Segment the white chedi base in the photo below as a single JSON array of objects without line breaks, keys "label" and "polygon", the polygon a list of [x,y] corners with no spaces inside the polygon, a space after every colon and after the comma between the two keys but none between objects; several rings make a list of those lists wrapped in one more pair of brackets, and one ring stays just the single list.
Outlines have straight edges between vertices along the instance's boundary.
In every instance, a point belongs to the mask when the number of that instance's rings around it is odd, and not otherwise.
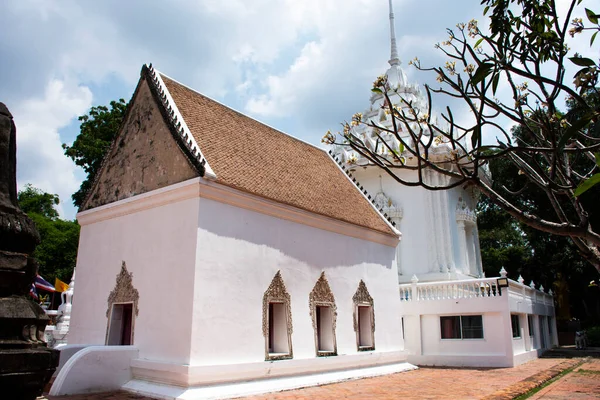
[{"label": "white chedi base", "polygon": [[67,344],[67,340],[70,324],[73,294],[75,282],[75,269],[74,271],[68,289],[64,292],[61,295],[62,302],[57,311],[53,311],[57,314],[57,324],[50,330],[46,329],[46,333],[51,335],[51,339],[47,341],[49,345],[54,348]]}]

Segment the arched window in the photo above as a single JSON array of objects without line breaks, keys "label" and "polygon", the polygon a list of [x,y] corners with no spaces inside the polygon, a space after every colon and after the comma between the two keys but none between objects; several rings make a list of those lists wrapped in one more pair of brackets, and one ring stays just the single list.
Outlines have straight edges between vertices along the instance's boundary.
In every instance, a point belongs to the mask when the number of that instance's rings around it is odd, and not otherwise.
[{"label": "arched window", "polygon": [[263,296],[263,318],[262,323],[263,335],[265,338],[265,360],[271,360],[291,359],[293,356],[291,336],[293,329],[292,325],[291,306],[290,296],[282,279],[280,271],[278,271]]},{"label": "arched window", "polygon": [[309,308],[314,331],[316,354],[318,356],[330,356],[337,355],[337,345],[335,332],[337,315],[337,309],[334,296],[327,280],[325,276],[325,272],[322,272],[309,296]]}]

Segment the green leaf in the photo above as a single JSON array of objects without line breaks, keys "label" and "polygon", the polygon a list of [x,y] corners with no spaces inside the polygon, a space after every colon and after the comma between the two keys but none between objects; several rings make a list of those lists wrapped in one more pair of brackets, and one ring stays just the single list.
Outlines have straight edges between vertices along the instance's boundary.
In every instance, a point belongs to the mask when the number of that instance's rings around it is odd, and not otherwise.
[{"label": "green leaf", "polygon": [[473,47],[473,48],[477,48],[482,42],[484,39],[483,37],[481,38],[477,41]]},{"label": "green leaf", "polygon": [[500,73],[499,75],[498,73],[493,76],[492,87],[493,94],[495,95],[496,93],[497,88],[499,81]]},{"label": "green leaf", "polygon": [[600,153],[596,153],[594,155],[596,160],[596,164],[600,169]]},{"label": "green leaf", "polygon": [[404,152],[405,148],[404,144],[401,141],[399,144],[399,151],[401,155]]},{"label": "green leaf", "polygon": [[377,88],[372,88],[371,90],[372,92],[381,94],[383,93],[381,89]]},{"label": "green leaf", "polygon": [[490,74],[493,67],[493,63],[481,63],[470,80],[473,85],[475,85],[482,81],[486,77]]},{"label": "green leaf", "polygon": [[598,32],[597,30],[592,36],[590,40],[590,46],[592,46],[596,36]]},{"label": "green leaf", "polygon": [[592,11],[586,8],[585,10],[589,21],[594,24],[598,24],[598,18],[599,16]]},{"label": "green leaf", "polygon": [[575,64],[579,66],[589,67],[590,66],[594,66],[595,64],[596,63],[592,60],[588,58],[580,57],[570,57],[569,60],[570,60]]},{"label": "green leaf", "polygon": [[577,197],[588,190],[595,185],[599,183],[600,183],[600,173],[597,173],[591,177],[580,184],[576,189],[574,193],[575,197]]}]

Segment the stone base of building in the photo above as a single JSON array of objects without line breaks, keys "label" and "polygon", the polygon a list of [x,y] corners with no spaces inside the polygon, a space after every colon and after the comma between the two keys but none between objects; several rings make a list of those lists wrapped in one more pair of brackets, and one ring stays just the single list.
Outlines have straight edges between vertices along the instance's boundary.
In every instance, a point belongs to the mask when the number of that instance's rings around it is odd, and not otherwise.
[{"label": "stone base of building", "polygon": [[359,354],[345,355],[307,359],[296,359],[235,364],[195,366],[172,364],[139,359],[132,360],[131,365],[132,374],[135,379],[178,386],[187,387],[264,379],[304,375],[351,369],[372,367],[406,362],[407,357],[405,351],[393,351],[391,352],[367,352]]},{"label": "stone base of building", "polygon": [[153,397],[166,398],[177,398],[185,393],[196,393],[191,397],[186,394],[185,399],[204,398],[204,393],[213,393],[210,398],[217,398],[214,393],[224,393],[222,398],[297,388],[404,371],[416,368],[406,362],[406,353],[402,351],[376,352],[309,359],[298,359],[222,365],[193,366],[139,359],[139,350],[134,346],[89,346],[78,351],[69,358],[60,370],[49,394],[55,396],[109,391],[123,389]]},{"label": "stone base of building", "polygon": [[366,378],[414,370],[417,366],[404,362],[373,367],[362,368],[306,375],[284,377],[272,379],[263,379],[246,382],[230,383],[183,388],[177,386],[160,384],[134,379],[125,384],[122,389],[129,392],[151,397],[163,399],[184,399],[189,400],[212,399],[222,399],[276,392],[334,383],[348,380]]}]

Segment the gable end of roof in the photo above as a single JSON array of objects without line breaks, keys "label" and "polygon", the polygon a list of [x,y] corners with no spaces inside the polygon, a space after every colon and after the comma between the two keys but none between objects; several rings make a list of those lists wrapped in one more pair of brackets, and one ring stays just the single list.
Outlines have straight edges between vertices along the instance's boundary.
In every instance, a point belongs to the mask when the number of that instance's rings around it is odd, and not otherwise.
[{"label": "gable end of roof", "polygon": [[169,92],[156,70],[150,64],[142,66],[141,76],[147,78],[152,94],[160,105],[159,109],[173,136],[179,146],[192,164],[198,171],[201,177],[210,178],[214,178],[214,174],[208,165],[206,160],[200,151],[194,139]]},{"label": "gable end of roof", "polygon": [[211,176],[207,176],[206,165],[206,161],[202,156],[198,149],[193,147],[193,143],[190,139],[191,133],[184,131],[179,120],[183,121],[183,117],[177,117],[175,105],[171,106],[167,98],[168,91],[160,81],[158,76],[151,64],[148,65],[144,64],[140,73],[140,80],[128,104],[120,126],[111,144],[105,154],[95,176],[85,197],[80,206],[79,211],[86,210],[90,197],[98,183],[102,171],[116,144],[118,135],[123,128],[124,124],[128,119],[132,103],[136,97],[142,80],[146,80],[163,118],[177,144],[190,163],[198,172],[201,177],[214,178],[214,174],[210,171]]}]

